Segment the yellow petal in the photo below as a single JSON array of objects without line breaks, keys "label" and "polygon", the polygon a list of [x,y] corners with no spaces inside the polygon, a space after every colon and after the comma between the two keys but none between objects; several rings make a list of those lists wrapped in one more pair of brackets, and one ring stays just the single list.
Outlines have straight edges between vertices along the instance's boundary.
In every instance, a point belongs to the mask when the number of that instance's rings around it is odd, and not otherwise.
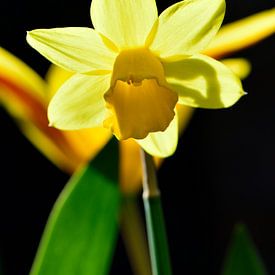
[{"label": "yellow petal", "polygon": [[[103,148],[112,135],[112,133],[106,129],[102,128],[93,128],[91,129],[86,129],[71,131],[65,131],[63,132],[68,142],[74,151],[78,152],[84,162],[88,161],[95,157],[99,151]],[[49,88],[48,93],[49,99],[54,96],[57,91],[62,85],[62,84],[72,76],[72,73],[54,65],[52,65],[48,71],[46,77]]]},{"label": "yellow petal", "polygon": [[211,56],[216,58],[220,58],[233,52],[242,49],[258,42],[266,37],[275,33],[275,9],[271,9],[248,17],[243,19],[224,26],[220,30],[215,38],[208,47],[203,53]]},{"label": "yellow petal", "polygon": [[179,97],[179,103],[182,104],[194,107],[211,108],[224,108],[232,105],[244,94],[240,80],[235,76],[231,70],[221,63],[209,57],[202,55],[196,55],[178,62],[164,63],[165,72],[167,79],[167,81],[172,89],[178,93]]},{"label": "yellow petal", "polygon": [[225,10],[225,4],[224,0],[186,0],[177,3],[165,10],[159,17],[159,25],[150,49],[163,59],[168,60],[180,60],[185,56],[197,53],[206,47],[219,29],[223,19]]},{"label": "yellow petal", "polygon": [[141,140],[136,140],[137,143],[148,153],[154,156],[161,157],[161,158],[171,156],[175,151],[177,146],[178,140],[178,120],[177,111],[176,114],[174,118],[167,129],[163,132],[150,133],[145,139]]},{"label": "yellow petal", "polygon": [[67,81],[64,84],[55,95],[50,103],[48,110],[48,114],[50,125],[60,129],[71,130],[75,130],[83,128],[90,128],[100,126],[102,126],[102,122],[106,115],[105,112],[105,104],[103,96],[108,89],[110,84],[110,75],[89,76],[76,74]]},{"label": "yellow petal", "polygon": [[143,46],[148,35],[153,25],[157,18],[157,8],[154,0],[93,0],[91,6],[91,16],[93,24],[96,30],[108,38],[120,48],[139,46]]},{"label": "yellow petal", "polygon": [[39,29],[28,32],[27,37],[28,43],[41,54],[55,64],[65,69],[81,73],[104,73],[111,70],[117,53],[112,52],[103,42],[100,36],[92,28],[70,27],[68,28]]},{"label": "yellow petal", "polygon": [[44,100],[46,88],[46,84],[42,78],[34,71],[28,66],[16,57],[7,51],[0,47],[0,78],[5,79],[14,85],[20,87],[33,96],[39,100]]},{"label": "yellow petal", "polygon": [[73,73],[71,71],[65,70],[62,68],[53,64],[52,64],[47,72],[46,76],[45,78],[48,85],[48,87],[46,95],[48,101],[53,97],[58,90],[64,83],[66,81],[71,77],[73,76]]},{"label": "yellow petal", "polygon": [[233,73],[241,79],[243,79],[247,77],[250,74],[251,70],[251,66],[250,62],[246,59],[242,58],[232,58],[228,59],[220,60],[221,62],[233,71]]}]

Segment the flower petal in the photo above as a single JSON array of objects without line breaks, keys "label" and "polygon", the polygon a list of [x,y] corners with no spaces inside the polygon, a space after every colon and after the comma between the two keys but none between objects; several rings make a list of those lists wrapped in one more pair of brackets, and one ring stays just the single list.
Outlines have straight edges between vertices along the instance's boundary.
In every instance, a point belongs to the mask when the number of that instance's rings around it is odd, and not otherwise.
[{"label": "flower petal", "polygon": [[39,29],[28,32],[27,37],[28,43],[41,54],[55,64],[65,69],[80,73],[85,73],[92,72],[101,73],[107,71],[111,71],[117,53],[112,52],[103,42],[99,34],[97,34],[92,28],[72,27],[67,28]]},{"label": "flower petal", "polygon": [[45,81],[34,71],[30,67],[15,56],[10,53],[2,48],[0,48],[0,78],[5,79],[29,93],[29,95],[39,100],[43,101],[45,97],[46,85]]},{"label": "flower petal", "polygon": [[[85,129],[73,131],[63,131],[63,133],[71,147],[81,156],[82,160],[81,164],[86,163],[95,157],[101,149],[105,146],[108,141],[112,136],[112,133],[108,130],[104,128],[100,127]],[[52,65],[48,71],[46,77],[49,86],[48,97],[49,99],[56,94],[57,91],[65,81],[69,79],[72,75],[72,73],[54,65]]]},{"label": "flower petal", "polygon": [[178,62],[164,63],[164,67],[167,81],[172,89],[178,93],[179,97],[179,103],[182,104],[194,107],[211,108],[224,108],[233,105],[241,96],[245,94],[242,88],[242,85],[240,81],[231,70],[221,63],[209,57],[202,55],[195,55],[191,57]]},{"label": "flower petal", "polygon": [[216,58],[220,58],[233,52],[244,48],[254,44],[267,37],[275,33],[275,9],[270,9],[237,21],[224,26],[220,30],[217,35],[210,44],[202,53]]},{"label": "flower petal", "polygon": [[175,152],[177,146],[178,140],[178,119],[177,112],[175,112],[176,114],[174,118],[166,130],[163,132],[150,133],[145,139],[135,141],[148,153],[154,156],[161,157],[167,157],[171,155]]},{"label": "flower petal", "polygon": [[96,30],[108,38],[120,48],[135,46],[140,46],[144,45],[146,39],[152,27],[158,16],[155,0],[93,0],[91,6],[91,16],[93,24]]},{"label": "flower petal", "polygon": [[50,125],[60,129],[69,130],[74,130],[84,128],[90,128],[98,126],[102,126],[102,122],[105,117],[105,102],[103,97],[104,93],[108,90],[110,82],[110,75],[89,76],[85,75],[76,74],[63,84],[50,103],[48,110],[48,114]]},{"label": "flower petal", "polygon": [[165,10],[159,17],[159,25],[154,39],[150,48],[154,52],[159,55],[162,59],[177,60],[181,59],[185,56],[197,53],[206,47],[219,29],[223,19],[225,10],[225,4],[224,0],[186,0],[177,3]]},{"label": "flower petal", "polygon": [[45,77],[46,81],[48,85],[47,95],[47,99],[48,101],[55,95],[58,90],[63,84],[66,81],[74,75],[74,73],[70,71],[66,70],[65,70],[62,68],[53,64],[49,67],[49,68]]}]

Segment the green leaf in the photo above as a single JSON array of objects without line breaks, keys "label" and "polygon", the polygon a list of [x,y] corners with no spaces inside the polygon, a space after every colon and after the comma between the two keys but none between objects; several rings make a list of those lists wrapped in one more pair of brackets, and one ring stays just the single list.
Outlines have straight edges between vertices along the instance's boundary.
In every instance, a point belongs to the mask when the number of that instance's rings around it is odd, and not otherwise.
[{"label": "green leaf", "polygon": [[235,228],[232,239],[225,262],[224,269],[222,274],[225,275],[266,275],[267,273],[258,253],[252,241],[246,228],[243,224],[238,224]]},{"label": "green leaf", "polygon": [[120,204],[120,195],[119,188],[117,184],[118,178],[118,147],[116,141],[112,140],[110,142],[94,161],[87,167],[72,177],[60,195],[53,209],[48,222],[35,260],[30,275],[104,275],[108,273],[118,232],[118,216]]}]

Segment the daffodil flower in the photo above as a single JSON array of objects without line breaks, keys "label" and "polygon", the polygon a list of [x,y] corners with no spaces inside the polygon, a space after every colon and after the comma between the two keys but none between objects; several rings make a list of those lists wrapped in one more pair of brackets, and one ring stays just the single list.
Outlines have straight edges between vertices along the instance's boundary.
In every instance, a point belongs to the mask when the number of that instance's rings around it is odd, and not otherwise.
[{"label": "daffodil flower", "polygon": [[[111,133],[107,130],[103,128],[84,129],[76,131],[61,131],[54,128],[48,127],[47,114],[47,109],[48,103],[52,97],[64,82],[72,76],[73,74],[56,66],[52,66],[47,74],[46,81],[42,79],[29,67],[10,53],[0,47],[0,102],[13,117],[18,121],[22,131],[39,150],[50,160],[61,169],[69,174],[73,172],[92,158],[97,154],[111,137]],[[275,9],[271,10],[267,10],[224,26],[219,32],[211,43],[203,52],[212,57],[219,58],[224,57],[233,52],[244,48],[261,40],[274,33],[274,21]],[[127,193],[135,192],[140,186],[141,173],[139,149],[135,141],[130,139],[120,142],[120,182],[122,190]],[[237,59],[223,60],[240,77],[245,77],[249,71],[249,66],[246,61]],[[179,132],[184,130],[194,109],[180,104],[178,110],[179,122]]]},{"label": "daffodil flower", "polygon": [[[56,91],[72,74],[53,65],[47,74],[46,81],[42,79],[29,67],[20,60],[0,47],[0,104],[17,120],[22,131],[39,150],[50,160],[62,170],[71,173],[91,159],[101,150],[112,134],[103,128],[85,129],[74,131],[61,131],[57,129],[48,127],[47,114],[47,107],[49,101]],[[266,11],[257,14],[222,27],[218,34],[208,47],[202,52],[214,58],[220,58],[225,57],[233,52],[247,47],[257,42],[274,33],[274,21],[275,9]],[[124,193],[132,193],[139,189],[141,177],[140,156],[137,144],[131,138],[120,143],[120,182],[121,188]],[[249,66],[246,61],[237,59],[226,60],[226,65],[231,66],[240,77],[245,77],[249,71]],[[193,109],[183,105],[178,109],[179,121],[179,129],[183,131],[192,113]],[[132,234],[133,230],[137,230],[138,226],[130,220],[129,236],[136,236],[126,243],[126,244],[136,250],[137,234]],[[139,263],[141,248],[137,252],[137,257],[133,260]],[[125,228],[123,234],[129,232]],[[132,245],[128,243],[133,241]]]},{"label": "daffodil flower", "polygon": [[207,56],[200,54],[209,44],[219,29],[223,19],[225,10],[225,0],[185,0],[171,6],[158,16],[155,0],[93,0],[91,6],[91,17],[94,29],[76,27],[32,30],[27,36],[27,40],[30,45],[55,64],[75,73],[69,80],[65,82],[50,102],[48,113],[50,125],[60,129],[69,130],[97,127],[106,127],[120,140],[134,138],[147,152],[156,156],[167,157],[176,150],[178,130],[176,103],[193,107],[212,108],[222,108],[231,106],[244,94],[240,80],[223,64]]}]

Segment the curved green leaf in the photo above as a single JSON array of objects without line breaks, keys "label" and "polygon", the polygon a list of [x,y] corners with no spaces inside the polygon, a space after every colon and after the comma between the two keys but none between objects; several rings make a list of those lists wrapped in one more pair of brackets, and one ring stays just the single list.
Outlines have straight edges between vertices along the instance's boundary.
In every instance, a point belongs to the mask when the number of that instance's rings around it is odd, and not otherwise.
[{"label": "curved green leaf", "polygon": [[224,269],[222,274],[225,275],[265,275],[267,274],[265,270],[264,266],[258,253],[251,239],[247,230],[243,224],[238,224],[235,229],[233,235],[232,241],[228,251],[228,254],[225,261]]},{"label": "curved green leaf", "polygon": [[75,175],[74,175],[60,195],[52,211],[47,225],[32,269],[30,275],[37,275],[104,275],[108,273],[114,247],[118,232],[118,215],[120,203],[120,195],[117,183],[118,159],[118,155],[117,144],[112,141],[90,165]]}]

